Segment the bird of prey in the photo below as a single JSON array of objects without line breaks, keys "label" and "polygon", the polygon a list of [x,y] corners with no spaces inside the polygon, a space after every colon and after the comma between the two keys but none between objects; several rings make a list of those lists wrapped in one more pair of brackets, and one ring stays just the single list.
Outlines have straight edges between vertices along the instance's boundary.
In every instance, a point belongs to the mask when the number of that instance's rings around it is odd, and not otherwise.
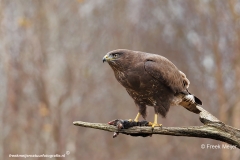
[{"label": "bird of prey", "polygon": [[151,121],[150,125],[154,128],[156,126],[160,126],[162,125],[157,123],[157,117],[159,113],[164,118],[169,110],[170,106],[176,105],[180,105],[184,107],[190,111],[196,113],[200,113],[196,106],[202,104],[201,100],[196,97],[189,92],[188,89],[190,82],[187,78],[185,74],[181,71],[170,61],[166,58],[162,56],[155,54],[129,50],[125,49],[119,49],[108,52],[103,58],[103,62],[107,62],[113,70],[116,78],[120,84],[124,87],[128,93],[133,99],[135,103],[138,108],[138,113],[134,121],[139,121],[140,114],[145,120],[146,116],[146,106],[153,106],[155,112],[153,124]]}]

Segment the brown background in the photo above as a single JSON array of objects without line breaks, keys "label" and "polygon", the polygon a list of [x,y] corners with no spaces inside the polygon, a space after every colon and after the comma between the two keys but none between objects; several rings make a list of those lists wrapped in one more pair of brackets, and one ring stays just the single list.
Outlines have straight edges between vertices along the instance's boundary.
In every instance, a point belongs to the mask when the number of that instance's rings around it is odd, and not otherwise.
[{"label": "brown background", "polygon": [[[112,133],[73,126],[72,122],[78,120],[104,123],[117,118],[127,119],[135,117],[137,110],[132,100],[124,89],[115,79],[112,71],[108,64],[102,64],[102,57],[111,50],[121,48],[136,50],[160,54],[174,62],[178,68],[184,72],[191,81],[190,91],[203,101],[203,107],[224,122],[240,129],[240,2],[236,0],[177,0],[148,1],[142,0],[53,0],[0,0],[0,152],[0,159],[8,159],[9,154],[63,154],[67,151],[71,151],[67,158],[71,160],[79,159],[106,160],[115,159],[119,160],[162,159],[230,159],[235,160],[240,159],[239,150],[214,149],[201,149],[201,144],[221,144],[221,142],[207,139],[178,137],[156,135],[150,138],[136,138],[120,134],[116,139],[112,139]],[[158,119],[165,126],[185,126],[202,125],[199,121],[198,116],[181,107],[172,107],[166,119]],[[153,121],[153,108],[148,108],[148,120]]]}]

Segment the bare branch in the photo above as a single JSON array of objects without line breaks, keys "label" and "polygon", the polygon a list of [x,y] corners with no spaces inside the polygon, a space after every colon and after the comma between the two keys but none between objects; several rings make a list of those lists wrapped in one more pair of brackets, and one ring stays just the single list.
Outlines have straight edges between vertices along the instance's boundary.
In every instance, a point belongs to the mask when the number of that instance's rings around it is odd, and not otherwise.
[{"label": "bare branch", "polygon": [[208,112],[201,107],[198,106],[198,109],[201,111],[199,115],[200,117],[200,121],[205,125],[201,126],[179,127],[155,127],[153,131],[151,127],[145,126],[137,126],[126,129],[123,129],[119,130],[116,126],[108,125],[110,124],[98,123],[93,123],[78,121],[73,122],[73,124],[78,126],[90,128],[98,129],[111,132],[118,132],[123,134],[132,135],[132,136],[140,134],[157,134],[166,135],[177,136],[196,137],[213,139],[217,140],[222,141],[235,146],[240,149],[240,130],[227,125],[226,125]]}]

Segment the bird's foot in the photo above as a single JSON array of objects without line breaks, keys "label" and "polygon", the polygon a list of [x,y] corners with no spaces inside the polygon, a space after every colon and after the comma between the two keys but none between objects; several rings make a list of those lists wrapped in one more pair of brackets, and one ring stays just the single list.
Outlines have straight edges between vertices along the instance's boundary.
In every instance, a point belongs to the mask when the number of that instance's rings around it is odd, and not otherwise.
[{"label": "bird's foot", "polygon": [[130,119],[127,121],[132,122],[139,122],[140,113],[139,112],[134,120]]},{"label": "bird's foot", "polygon": [[161,124],[149,122],[148,125],[152,127],[152,128],[157,127],[161,127],[163,125]]}]

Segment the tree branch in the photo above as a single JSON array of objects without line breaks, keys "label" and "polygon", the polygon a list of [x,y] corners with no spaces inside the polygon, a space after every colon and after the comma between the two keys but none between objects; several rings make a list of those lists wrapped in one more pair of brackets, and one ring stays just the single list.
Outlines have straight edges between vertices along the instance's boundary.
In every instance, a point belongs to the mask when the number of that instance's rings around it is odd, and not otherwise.
[{"label": "tree branch", "polygon": [[120,133],[129,135],[136,136],[144,134],[150,134],[148,135],[155,134],[177,136],[196,137],[213,139],[228,143],[240,149],[240,130],[230,126],[226,125],[208,112],[198,105],[197,108],[201,111],[199,115],[200,119],[200,121],[205,125],[201,126],[179,127],[155,127],[153,131],[152,128],[148,126],[136,126],[126,129],[121,129],[119,130],[116,126],[108,125],[110,124],[97,123],[93,123],[78,121],[73,122],[73,124],[78,126],[90,128],[98,129],[111,132]]}]

